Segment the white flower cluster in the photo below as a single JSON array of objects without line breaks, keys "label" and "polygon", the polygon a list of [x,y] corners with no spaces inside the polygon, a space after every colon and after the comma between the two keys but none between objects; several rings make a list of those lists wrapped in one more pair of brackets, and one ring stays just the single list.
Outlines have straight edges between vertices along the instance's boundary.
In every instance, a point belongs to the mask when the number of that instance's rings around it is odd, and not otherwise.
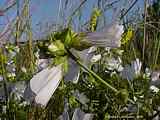
[{"label": "white flower cluster", "polygon": [[140,75],[142,64],[141,62],[137,57],[136,60],[131,62],[131,65],[125,65],[125,66],[122,72],[121,71],[121,75],[123,79],[132,80]]},{"label": "white flower cluster", "polygon": [[96,54],[98,55],[93,55],[92,59],[91,57],[91,62],[93,63],[98,62],[101,58],[102,57],[101,54]]},{"label": "white flower cluster", "polygon": [[108,58],[106,61],[106,66],[108,70],[113,70],[111,71],[116,70],[118,70],[116,71],[121,72],[123,69],[121,58],[119,56],[117,59],[113,57],[114,58]]}]

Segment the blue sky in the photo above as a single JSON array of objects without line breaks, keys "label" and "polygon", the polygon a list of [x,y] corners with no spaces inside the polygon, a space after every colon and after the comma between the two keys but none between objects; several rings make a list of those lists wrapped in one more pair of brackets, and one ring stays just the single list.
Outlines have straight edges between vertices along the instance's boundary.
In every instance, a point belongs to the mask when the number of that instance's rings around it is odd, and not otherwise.
[{"label": "blue sky", "polygon": [[[64,0],[31,0],[31,4],[32,24],[33,28],[39,27],[36,25],[41,22],[42,23],[43,23],[50,22],[48,23],[55,22],[61,22],[59,21],[64,19],[63,18],[57,19],[59,10],[60,1],[64,2]],[[83,22],[90,18],[88,17],[92,14],[91,13],[93,6],[95,6],[95,3],[97,3],[97,0],[88,0],[86,4],[82,7],[84,8],[82,12],[82,22]],[[16,15],[16,5],[12,10],[8,11],[5,16],[0,16],[0,28],[4,28],[3,27],[7,22],[7,15],[9,19],[10,18]],[[69,16],[69,13],[73,12],[74,9],[78,6],[80,2],[78,2],[83,0],[68,0],[73,3],[71,8],[66,10],[65,13],[65,14]],[[10,0],[0,0],[0,8],[3,8],[6,4],[7,1],[12,1]],[[106,12],[106,17],[109,18],[111,18],[111,13],[113,12],[108,10],[108,12]],[[138,1],[137,6],[143,6],[143,0],[139,0],[139,3]],[[126,1],[127,0],[122,0],[121,5],[119,4],[116,6],[122,6]],[[67,6],[68,8],[71,6]],[[128,0],[131,1],[133,0]],[[21,1],[23,0],[19,0]],[[107,19],[109,20],[111,19]]]},{"label": "blue sky", "polygon": [[[34,10],[32,11],[31,12],[32,16],[32,20],[35,24],[39,22],[39,21],[43,21],[43,19],[45,23],[45,21],[49,21],[55,18],[56,18],[56,13],[58,12],[58,8],[59,0],[31,0],[31,10]],[[8,12],[7,13],[8,16],[10,17],[16,15],[16,5],[13,9]],[[0,0],[0,8],[3,8],[7,0]],[[1,16],[1,21],[2,19],[4,23],[6,19],[6,16],[2,17]]]}]

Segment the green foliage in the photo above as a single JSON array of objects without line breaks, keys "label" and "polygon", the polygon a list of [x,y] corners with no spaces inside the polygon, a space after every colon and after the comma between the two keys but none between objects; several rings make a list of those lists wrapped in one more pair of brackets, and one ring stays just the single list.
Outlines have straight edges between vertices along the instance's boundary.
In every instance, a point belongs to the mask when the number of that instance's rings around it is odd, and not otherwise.
[{"label": "green foliage", "polygon": [[[90,64],[89,69],[77,60],[81,68],[80,75],[77,84],[63,80],[49,102],[46,108],[34,107],[36,106],[22,106],[23,101],[10,97],[8,101],[1,104],[7,106],[7,112],[1,115],[2,118],[14,118],[18,120],[33,119],[57,119],[61,115],[64,110],[65,103],[63,99],[67,99],[69,106],[68,111],[70,115],[72,114],[74,109],[78,107],[87,113],[93,113],[96,117],[93,119],[102,120],[108,120],[112,117],[136,117],[140,116],[144,119],[152,119],[154,111],[158,112],[158,108],[160,105],[160,91],[156,93],[150,90],[151,80],[151,76],[145,77],[145,71],[146,67],[152,68],[152,71],[160,68],[160,35],[159,30],[160,2],[158,1],[153,3],[153,5],[148,7],[147,23],[144,24],[143,17],[140,23],[136,23],[138,27],[131,26],[127,27],[122,37],[121,44],[121,48],[106,50],[103,48],[99,48],[92,54],[101,54],[102,58],[98,62]],[[5,47],[3,52],[0,48],[0,75],[6,77],[6,81],[16,82],[20,80],[30,80],[36,70],[35,65],[36,57],[33,55],[36,51],[31,47],[36,47],[38,46],[44,58],[52,58],[53,62],[50,66],[62,64],[64,75],[68,72],[68,60],[71,55],[68,51],[73,48],[77,50],[83,50],[93,46],[89,42],[84,40],[86,34],[85,32],[77,33],[74,30],[71,26],[56,32],[51,33],[45,38],[48,40],[39,42],[33,46],[31,41],[24,45],[20,45],[19,47],[10,44]],[[113,60],[118,58],[122,59],[122,63],[120,63],[123,67],[127,64],[130,64],[135,58],[139,58],[143,63],[143,68],[140,72],[140,75],[131,80],[130,81],[122,78],[121,71],[119,71],[112,65],[113,69],[109,68],[108,60]],[[89,21],[88,31],[94,32],[98,26],[98,18],[104,13],[98,8],[94,8]],[[89,100],[86,104],[82,104],[78,98],[73,95],[74,91],[79,91],[80,93],[84,93]],[[16,72],[15,76],[11,76],[13,72],[6,69],[10,61],[12,61],[11,68],[15,68]],[[21,36],[21,31],[17,30],[15,33],[18,38]],[[23,11],[24,16],[28,15],[27,8]],[[29,40],[31,40],[31,31],[28,31]],[[142,59],[143,53],[143,47],[145,48],[144,59]],[[146,28],[146,34],[144,34],[144,25]],[[110,89],[112,86],[115,90],[114,92]],[[144,36],[146,37],[145,44],[144,43]]]},{"label": "green foliage", "polygon": [[[28,45],[24,45],[26,46],[22,46],[18,49],[20,49],[18,53],[17,53],[15,57],[16,57],[16,63],[15,61],[16,69],[16,74],[17,74],[16,78],[18,81],[23,80],[21,81],[25,80],[29,80],[32,76],[34,70],[35,72],[35,59],[36,61],[35,56],[33,60],[31,56],[31,54],[30,56]],[[26,72],[24,72],[22,68],[25,68],[26,70]]]},{"label": "green foliage", "polygon": [[133,29],[130,27],[129,27],[126,32],[123,33],[121,41],[121,45],[126,45],[124,44],[130,43],[128,42],[132,39],[134,32],[133,34]]},{"label": "green foliage", "polygon": [[125,104],[127,103],[129,95],[127,90],[125,89],[121,89],[123,90],[119,90],[117,94],[116,92],[116,95],[118,99],[117,103],[118,102],[121,102]]},{"label": "green foliage", "polygon": [[90,19],[90,23],[89,30],[93,32],[94,31],[96,30],[98,22],[98,16],[99,18],[102,14],[101,10],[97,8],[94,8]]}]

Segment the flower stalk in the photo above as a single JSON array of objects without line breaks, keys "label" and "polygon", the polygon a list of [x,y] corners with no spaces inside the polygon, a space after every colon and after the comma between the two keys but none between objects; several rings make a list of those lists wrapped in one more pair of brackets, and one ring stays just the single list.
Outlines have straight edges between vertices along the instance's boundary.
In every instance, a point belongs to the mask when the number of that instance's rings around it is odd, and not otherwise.
[{"label": "flower stalk", "polygon": [[[84,65],[83,64],[79,59],[75,56],[67,49],[67,51],[71,58],[72,57],[77,63],[77,64],[87,71],[89,73],[95,77],[96,79],[97,77],[97,81],[98,80],[102,83],[104,84],[110,89],[116,93],[120,92],[115,88],[105,81],[98,75],[93,71]],[[134,104],[136,103],[132,100],[128,98],[128,101],[132,103],[133,104]]]}]

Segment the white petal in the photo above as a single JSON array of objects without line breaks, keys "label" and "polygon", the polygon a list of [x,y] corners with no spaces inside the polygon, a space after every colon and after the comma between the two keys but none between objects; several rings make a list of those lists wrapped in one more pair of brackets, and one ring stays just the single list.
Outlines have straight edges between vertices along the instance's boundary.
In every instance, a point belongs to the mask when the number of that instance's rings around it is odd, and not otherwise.
[{"label": "white petal", "polygon": [[60,65],[56,67],[54,67],[48,71],[50,71],[50,74],[49,75],[46,79],[46,81],[48,81],[40,90],[35,98],[35,102],[38,104],[40,104],[45,107],[53,94],[57,88],[62,78],[62,66]]},{"label": "white petal", "polygon": [[151,90],[156,93],[159,92],[159,88],[158,88],[153,85],[151,87],[150,85],[150,90]]},{"label": "white petal", "polygon": [[3,81],[3,76],[0,75],[0,81]]},{"label": "white petal", "polygon": [[121,66],[120,70],[119,68],[121,63],[120,57],[119,59],[112,58],[109,58],[106,60],[107,68],[107,69],[112,70],[116,69],[117,70],[118,70],[118,68],[120,71],[122,67]]},{"label": "white petal", "polygon": [[88,53],[91,53],[96,51],[97,49],[97,47],[93,46],[89,48]]},{"label": "white petal", "polygon": [[121,39],[121,36],[123,32],[124,32],[123,27],[122,25],[117,25],[116,28],[116,35],[115,33],[116,38]]},{"label": "white petal", "polygon": [[131,66],[134,71],[134,72],[137,77],[140,73],[142,65],[141,61],[137,58],[136,59],[136,60],[131,63]]},{"label": "white petal", "polygon": [[37,94],[40,89],[48,82],[46,78],[49,76],[50,72],[48,68],[45,69],[35,75],[30,81],[30,86],[32,91]]},{"label": "white petal", "polygon": [[79,78],[80,68],[77,64],[73,59],[69,59],[69,65],[68,63],[69,68],[67,73],[65,74],[64,79],[64,80],[68,81],[79,82],[77,81]]},{"label": "white petal", "polygon": [[105,50],[108,52],[110,52],[111,47],[110,49],[110,47],[105,47]]},{"label": "white petal", "polygon": [[119,65],[117,71],[118,69],[118,73],[119,72],[123,71],[124,67],[121,65]]},{"label": "white petal", "polygon": [[81,109],[77,108],[76,108],[73,114],[72,119],[73,120],[92,120],[94,116],[94,114],[88,113],[84,113]]},{"label": "white petal", "polygon": [[91,62],[94,62],[92,63],[99,61],[101,58],[101,54],[97,54],[99,55],[95,55],[91,58]]},{"label": "white petal", "polygon": [[37,64],[38,64],[38,68],[41,69],[47,68],[50,61],[50,59],[38,59]]},{"label": "white petal", "polygon": [[152,71],[151,79],[152,81],[156,81],[159,80],[160,74],[160,72],[158,71],[154,71],[153,73]]},{"label": "white petal", "polygon": [[112,24],[105,27],[104,31],[100,32],[96,32],[88,33],[86,37],[84,38],[87,40],[93,44],[93,45],[101,47],[109,47],[113,48],[116,47],[120,47],[121,44],[120,39],[121,41],[121,36],[123,32],[123,26],[118,24],[119,23],[112,23]]}]

